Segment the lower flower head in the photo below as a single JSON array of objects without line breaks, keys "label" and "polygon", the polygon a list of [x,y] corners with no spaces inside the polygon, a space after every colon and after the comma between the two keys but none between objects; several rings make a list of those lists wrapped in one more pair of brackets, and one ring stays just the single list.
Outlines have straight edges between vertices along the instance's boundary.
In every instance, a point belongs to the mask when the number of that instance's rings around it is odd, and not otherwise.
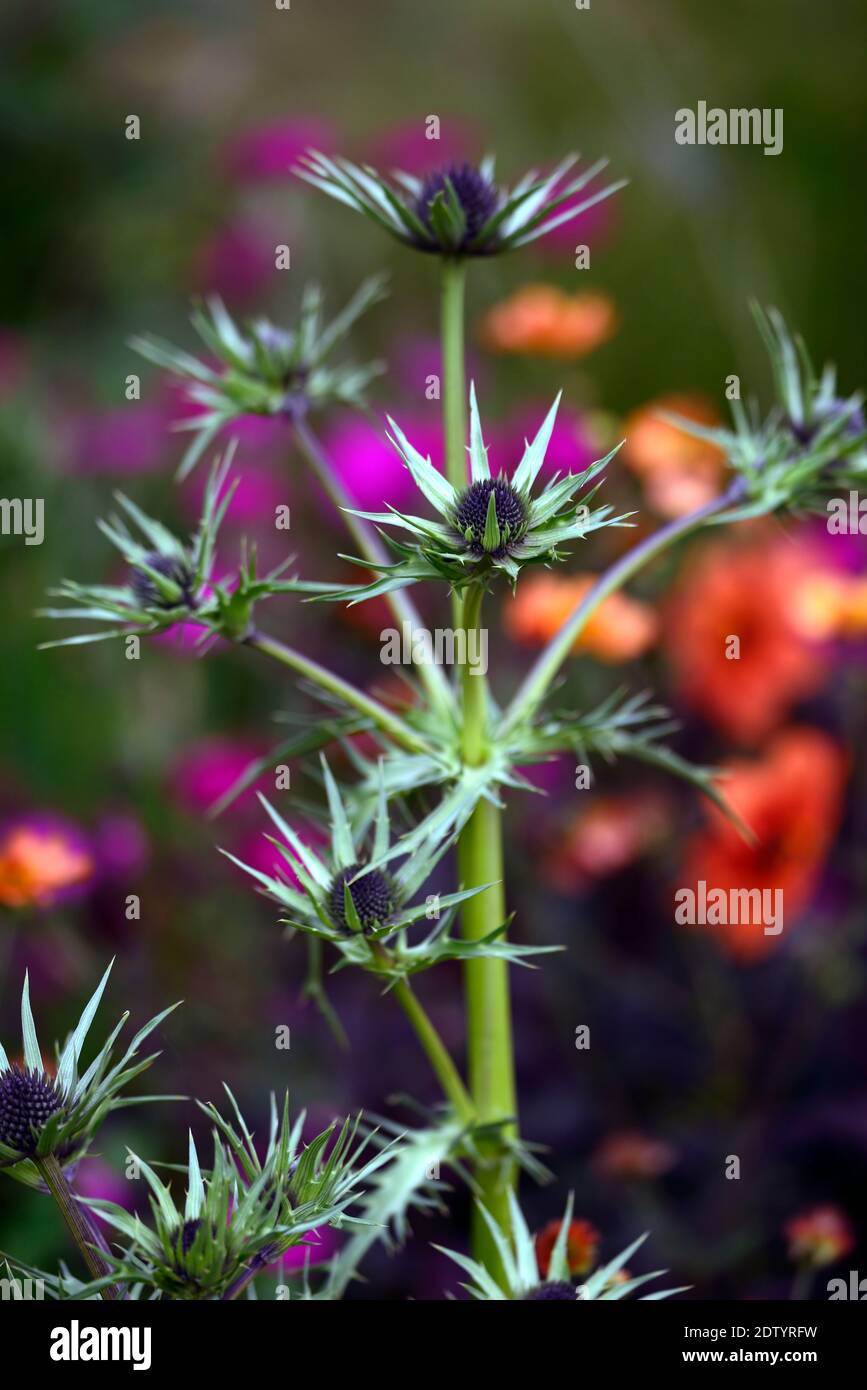
[{"label": "lower flower head", "polygon": [[523,501],[512,485],[502,478],[495,479],[487,478],[471,484],[459,497],[455,512],[455,525],[473,554],[479,556],[487,554],[499,559],[509,553],[510,545],[519,540],[526,526],[526,511]]},{"label": "lower flower head", "polygon": [[29,1156],[35,1153],[40,1131],[52,1115],[63,1108],[63,1098],[53,1080],[33,1070],[24,1070],[15,1064],[0,1074],[0,1142],[20,1154]]},{"label": "lower flower head", "polygon": [[523,1297],[523,1301],[547,1301],[552,1300],[577,1301],[577,1292],[575,1287],[567,1281],[553,1281],[538,1286],[528,1291]]},{"label": "lower flower head", "polygon": [[474,241],[483,227],[496,211],[499,199],[496,187],[476,166],[467,163],[449,165],[428,175],[425,179],[417,199],[415,211],[420,221],[435,237],[436,229],[431,218],[431,205],[439,194],[448,199],[450,184],[465,219],[466,227],[460,246],[454,249],[465,249]]},{"label": "lower flower head", "polygon": [[183,606],[192,609],[197,605],[194,589],[194,577],[189,567],[183,561],[155,552],[144,557],[148,568],[164,578],[162,584],[143,568],[133,568],[130,577],[131,588],[142,607],[168,609]]},{"label": "lower flower head", "polygon": [[384,923],[393,913],[395,906],[394,886],[388,875],[375,869],[363,874],[364,864],[357,863],[339,871],[334,878],[328,892],[328,911],[333,922],[341,930],[348,932],[353,930],[347,917],[345,895],[347,889],[363,931],[370,931]]}]

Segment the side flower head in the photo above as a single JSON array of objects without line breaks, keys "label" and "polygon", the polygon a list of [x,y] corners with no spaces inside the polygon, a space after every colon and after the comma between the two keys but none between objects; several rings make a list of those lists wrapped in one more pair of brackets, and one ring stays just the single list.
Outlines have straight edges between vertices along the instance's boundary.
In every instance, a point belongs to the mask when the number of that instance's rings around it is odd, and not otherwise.
[{"label": "side flower head", "polygon": [[290,1122],[287,1096],[279,1113],[272,1095],[267,1145],[261,1158],[252,1134],[227,1086],[232,1112],[227,1120],[213,1104],[199,1104],[213,1124],[214,1159],[212,1169],[203,1173],[193,1135],[189,1133],[186,1197],[179,1207],[170,1188],[145,1161],[133,1155],[148,1186],[152,1226],[108,1200],[91,1199],[88,1205],[129,1242],[121,1251],[104,1256],[116,1280],[138,1286],[154,1297],[186,1301],[236,1298],[256,1276],[293,1246],[309,1246],[317,1228],[337,1223],[358,1198],[360,1185],[390,1157],[387,1147],[365,1158],[366,1137],[356,1144],[358,1121],[329,1126],[306,1145],[301,1138],[305,1114]]},{"label": "side flower head", "polygon": [[32,1186],[39,1184],[39,1160],[53,1156],[64,1165],[78,1161],[86,1152],[94,1134],[111,1109],[136,1103],[134,1098],[120,1097],[127,1084],[149,1067],[159,1053],[135,1061],[142,1043],[177,1005],[160,1012],[134,1036],[120,1061],[111,1066],[113,1046],[129,1014],[124,1015],[87,1069],[80,1071],[80,1056],[111,971],[110,964],[58,1058],[55,1070],[45,1064],[39,1044],[29,998],[29,977],[25,975],[21,1004],[23,1063],[11,1062],[0,1043],[0,1167],[16,1179]]},{"label": "side flower head", "polygon": [[[437,864],[454,844],[455,833],[445,833],[434,823],[421,823],[413,832],[393,841],[382,764],[376,804],[372,818],[367,809],[353,819],[324,757],[322,767],[330,814],[330,848],[323,856],[306,844],[263,796],[259,798],[280,836],[269,838],[286,864],[287,872],[264,873],[223,851],[231,861],[257,881],[267,896],[289,910],[283,925],[331,942],[341,957],[341,965],[356,965],[393,980],[426,969],[438,961],[496,954],[520,964],[524,957],[551,949],[501,941],[507,922],[481,941],[469,942],[453,938],[450,930],[458,904],[490,888],[490,884],[415,901]],[[406,929],[423,922],[430,924],[423,939],[410,945]]]},{"label": "side flower head", "polygon": [[121,554],[127,566],[126,583],[112,586],[89,586],[66,580],[49,594],[69,601],[70,607],[39,610],[39,616],[57,620],[78,620],[108,624],[107,630],[87,632],[41,644],[41,649],[163,632],[183,622],[201,628],[201,643],[220,635],[232,640],[242,639],[250,628],[255,601],[279,593],[305,591],[311,587],[299,581],[281,579],[292,558],[267,575],[257,577],[255,551],[244,552],[238,569],[229,580],[216,580],[214,573],[217,536],[239,480],[228,483],[233,451],[230,446],[223,458],[214,463],[205,492],[201,516],[195,534],[185,543],[120,492],[114,495],[123,514],[97,523],[102,532]]},{"label": "side flower head", "polygon": [[560,547],[606,525],[628,525],[628,515],[614,516],[612,506],[590,507],[598,486],[584,492],[612,459],[620,446],[579,474],[553,475],[540,490],[534,491],[555,423],[560,397],[555,400],[532,442],[525,442],[524,453],[511,476],[491,474],[474,387],[470,390],[470,476],[465,487],[457,490],[412,444],[389,416],[390,437],[420,491],[438,515],[431,519],[391,509],[384,513],[358,512],[367,520],[408,533],[410,539],[390,542],[399,559],[394,565],[373,565],[369,560],[354,562],[376,570],[382,577],[368,586],[324,594],[324,598],[356,602],[423,579],[446,579],[455,590],[502,573],[514,586],[526,564],[549,564],[564,557]]},{"label": "side flower head", "polygon": [[566,206],[604,171],[608,161],[602,158],[578,174],[573,172],[578,156],[568,155],[550,174],[540,175],[532,169],[511,188],[496,183],[494,157],[486,157],[477,166],[468,162],[448,164],[422,178],[398,170],[390,179],[368,165],[359,165],[341,157],[331,158],[311,149],[301,160],[294,173],[336,200],[360,212],[404,244],[421,251],[456,258],[496,255],[531,243],[624,187],[625,179],[606,185],[574,204]]},{"label": "side flower head", "polygon": [[662,416],[689,434],[720,448],[737,475],[732,507],[712,518],[716,525],[777,512],[827,514],[831,501],[863,486],[867,475],[867,432],[863,391],[844,398],[838,391],[835,368],[828,363],[818,375],[801,336],[791,334],[778,310],[750,306],[771,362],[776,398],[772,410],[762,419],[754,402],[747,407],[738,399],[732,401],[733,429],[706,427],[672,413]]},{"label": "side flower head", "polygon": [[131,339],[133,349],[186,384],[186,395],[198,412],[176,428],[194,433],[194,438],[179,467],[179,478],[187,477],[221,429],[246,414],[293,419],[333,403],[363,407],[368,384],[385,369],[379,360],[361,366],[330,363],[331,354],[366,310],[385,296],[385,277],[377,276],[366,280],[340,313],[329,323],[323,323],[321,288],[311,283],[303,292],[297,323],[292,328],[281,328],[261,317],[243,326],[237,325],[219,298],[213,297],[195,308],[191,322],[216,365],[152,336]]}]

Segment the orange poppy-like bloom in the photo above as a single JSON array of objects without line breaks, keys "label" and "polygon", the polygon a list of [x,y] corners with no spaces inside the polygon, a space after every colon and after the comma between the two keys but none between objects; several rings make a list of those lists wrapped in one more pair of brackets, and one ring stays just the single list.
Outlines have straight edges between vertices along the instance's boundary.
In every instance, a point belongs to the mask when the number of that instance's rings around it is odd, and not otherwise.
[{"label": "orange poppy-like bloom", "polygon": [[672,518],[686,514],[710,501],[721,492],[726,468],[725,452],[714,444],[691,435],[661,417],[659,412],[664,411],[679,415],[707,427],[713,427],[721,423],[714,409],[701,395],[673,394],[644,405],[629,415],[624,424],[625,441],[621,454],[623,461],[639,478],[650,506],[661,515]]},{"label": "orange poppy-like bloom", "polygon": [[795,611],[799,589],[812,558],[810,549],[761,530],[756,540],[746,545],[728,541],[704,547],[683,569],[666,612],[664,643],[671,663],[677,696],[731,738],[748,744],[762,739],[783,721],[792,705],[820,689],[825,679],[825,663],[815,644],[806,636]]},{"label": "orange poppy-like bloom", "polygon": [[619,1179],[655,1179],[674,1167],[677,1156],[673,1148],[667,1144],[636,1131],[620,1131],[607,1136],[599,1146],[593,1157],[593,1165],[606,1176]]},{"label": "orange poppy-like bloom", "polygon": [[546,880],[563,893],[576,892],[597,880],[618,872],[658,843],[666,828],[666,805],[660,797],[648,793],[625,796],[594,796],[588,804],[573,815],[561,833],[555,837],[545,857]]},{"label": "orange poppy-like bloom", "polygon": [[480,320],[479,337],[484,346],[495,352],[563,359],[581,358],[611,338],[618,326],[618,315],[611,300],[601,293],[583,293],[571,295],[554,286],[543,284],[529,284],[492,309]]},{"label": "orange poppy-like bloom", "polygon": [[[595,582],[596,576],[589,574],[562,577],[550,574],[539,574],[525,580],[505,608],[504,623],[510,637],[529,645],[543,645],[556,633]],[[616,663],[639,657],[652,646],[658,634],[658,618],[651,605],[616,592],[606,598],[595,611],[574,646],[573,651],[587,650],[604,662]]]},{"label": "orange poppy-like bloom", "polygon": [[[595,1263],[599,1244],[599,1232],[586,1220],[576,1220],[569,1223],[566,1245],[566,1257],[570,1274],[577,1275],[587,1273]],[[542,1279],[547,1278],[552,1253],[561,1229],[562,1221],[554,1220],[545,1225],[535,1236],[535,1248],[539,1274]]]},{"label": "orange poppy-like bloom", "polygon": [[93,864],[89,855],[75,845],[57,829],[41,829],[30,826],[21,826],[10,831],[0,846],[0,903],[7,907],[46,906],[61,892],[86,880],[92,872]]},{"label": "orange poppy-like bloom", "polygon": [[717,784],[729,805],[755,834],[756,842],[750,845],[719,809],[707,802],[710,825],[692,838],[686,849],[680,883],[696,891],[699,881],[705,882],[707,894],[720,889],[731,899],[732,890],[759,890],[759,894],[780,892],[783,912],[783,932],[770,935],[755,893],[748,908],[729,915],[757,919],[696,926],[721,942],[740,962],[759,960],[783,938],[786,924],[790,925],[809,903],[838,827],[848,766],[847,754],[828,735],[814,728],[792,727],[778,734],[759,759],[735,762]]},{"label": "orange poppy-like bloom", "polygon": [[818,571],[806,575],[793,597],[792,614],[794,623],[810,638],[821,640],[836,638],[859,638],[867,634],[867,579],[861,576]]},{"label": "orange poppy-like bloom", "polygon": [[784,1234],[788,1240],[790,1258],[797,1263],[806,1263],[818,1268],[832,1264],[852,1252],[856,1243],[852,1228],[845,1214],[832,1204],[825,1204],[791,1218],[784,1226]]}]

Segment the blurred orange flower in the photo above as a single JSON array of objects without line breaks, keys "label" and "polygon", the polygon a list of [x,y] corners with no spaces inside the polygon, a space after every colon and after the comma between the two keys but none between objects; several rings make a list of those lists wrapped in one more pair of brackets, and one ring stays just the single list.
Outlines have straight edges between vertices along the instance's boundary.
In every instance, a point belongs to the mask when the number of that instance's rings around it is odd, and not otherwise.
[{"label": "blurred orange flower", "polygon": [[632,794],[628,796],[596,796],[572,817],[553,843],[546,856],[545,871],[547,880],[561,892],[572,893],[598,879],[617,872],[632,862],[659,841],[666,828],[666,807],[662,799],[654,794]]},{"label": "blurred orange flower", "polygon": [[[566,1257],[570,1274],[579,1275],[588,1272],[596,1261],[600,1233],[586,1220],[576,1220],[569,1223],[566,1245]],[[563,1222],[555,1219],[544,1226],[535,1236],[535,1246],[538,1269],[541,1278],[547,1278],[552,1253]]]},{"label": "blurred orange flower", "polygon": [[[540,574],[526,579],[505,608],[504,625],[510,636],[529,645],[542,645],[554,635],[595,582],[596,576],[587,573],[564,578],[548,574]],[[658,631],[657,615],[650,605],[616,592],[604,600],[593,615],[574,646],[573,651],[586,650],[605,662],[616,663],[640,656],[655,642]]]},{"label": "blurred orange flower", "polygon": [[861,576],[818,571],[805,576],[793,597],[792,613],[794,622],[807,637],[819,640],[834,638],[855,638],[867,635],[867,579]]},{"label": "blurred orange flower", "polygon": [[87,879],[92,872],[93,864],[89,855],[75,845],[58,830],[44,830],[28,826],[21,826],[10,831],[0,846],[0,903],[7,907],[46,906],[56,894]]},{"label": "blurred orange flower", "polygon": [[792,704],[818,690],[825,680],[824,662],[798,622],[795,607],[805,568],[811,564],[810,551],[785,538],[777,539],[761,531],[759,539],[747,545],[725,542],[705,547],[682,571],[666,615],[665,640],[678,696],[732,738],[745,742],[757,742],[781,723]]},{"label": "blurred orange flower", "polygon": [[707,503],[719,494],[727,464],[724,452],[715,445],[688,434],[660,417],[659,412],[666,411],[683,416],[703,426],[712,427],[721,423],[712,405],[697,394],[673,394],[648,403],[630,414],[624,424],[625,443],[620,457],[640,480],[649,504],[658,513],[669,518],[683,515]]},{"label": "blurred orange flower", "polygon": [[[756,834],[756,844],[748,844],[721,811],[707,802],[710,826],[693,837],[686,847],[681,884],[693,886],[702,879],[708,890],[781,890],[785,923],[791,923],[809,903],[839,823],[848,765],[846,752],[825,733],[809,727],[793,727],[779,733],[759,759],[735,762],[717,784],[731,807]],[[704,927],[723,943],[737,960],[749,961],[761,958],[781,940],[781,936],[765,934],[762,920]]]},{"label": "blurred orange flower", "polygon": [[568,294],[553,285],[531,284],[524,287],[488,312],[479,323],[479,337],[484,346],[495,352],[568,359],[580,358],[610,339],[616,330],[618,322],[616,308],[608,297],[599,293]]},{"label": "blurred orange flower", "polygon": [[676,1153],[670,1145],[635,1131],[620,1131],[607,1136],[598,1147],[592,1160],[595,1167],[606,1176],[624,1179],[653,1179],[668,1171],[676,1161]]},{"label": "blurred orange flower", "polygon": [[791,1218],[784,1226],[784,1233],[789,1243],[790,1258],[797,1263],[806,1263],[818,1268],[835,1262],[851,1252],[855,1246],[855,1237],[848,1219],[840,1209],[830,1204],[825,1204]]}]

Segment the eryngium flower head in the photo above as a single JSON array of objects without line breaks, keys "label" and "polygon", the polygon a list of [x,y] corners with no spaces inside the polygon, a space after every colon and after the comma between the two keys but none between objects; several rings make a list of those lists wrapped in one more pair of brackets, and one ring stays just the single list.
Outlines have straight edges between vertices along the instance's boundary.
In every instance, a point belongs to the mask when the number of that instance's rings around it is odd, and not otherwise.
[{"label": "eryngium flower head", "polygon": [[572,1284],[565,1281],[552,1281],[537,1286],[523,1295],[523,1301],[551,1301],[555,1300],[568,1301],[577,1301],[577,1290]]},{"label": "eryngium flower head", "polygon": [[[644,1234],[607,1264],[599,1267],[577,1288],[570,1280],[567,1250],[567,1243],[573,1203],[570,1196],[557,1239],[551,1253],[547,1276],[540,1280],[534,1240],[515,1196],[510,1194],[511,1231],[507,1241],[500,1227],[484,1206],[479,1204],[478,1209],[501,1256],[503,1268],[503,1283],[496,1281],[483,1265],[463,1255],[436,1247],[455,1261],[472,1278],[472,1283],[464,1286],[479,1301],[514,1301],[597,1301],[620,1300],[667,1271],[659,1271],[624,1279],[620,1272],[647,1238]],[[641,1295],[639,1299],[657,1301],[686,1290],[677,1288]]]},{"label": "eryngium flower head", "polygon": [[107,630],[81,633],[69,638],[41,644],[42,649],[134,635],[153,635],[184,623],[200,629],[199,646],[219,635],[233,641],[242,639],[249,633],[255,603],[272,595],[310,589],[308,584],[282,577],[292,558],[267,575],[257,576],[255,549],[243,547],[239,569],[219,581],[212,575],[219,531],[239,481],[228,482],[233,450],[231,445],[222,459],[216,460],[206,485],[200,519],[192,538],[185,544],[121,493],[115,494],[124,516],[98,522],[99,527],[121,554],[129,568],[126,585],[88,587],[68,580],[50,594],[71,601],[72,607],[41,610],[42,617],[107,623]]},{"label": "eryngium flower head", "polygon": [[0,1044],[0,1166],[15,1178],[32,1186],[40,1183],[39,1160],[53,1155],[62,1162],[75,1162],[84,1155],[97,1128],[112,1109],[136,1103],[134,1098],[120,1096],[129,1082],[151,1065],[157,1054],[135,1061],[140,1045],[176,1005],[157,1015],[133,1038],[120,1061],[111,1066],[113,1044],[128,1015],[124,1015],[87,1069],[79,1073],[81,1052],[112,968],[110,964],[59,1056],[55,1074],[44,1066],[29,999],[29,977],[25,975],[21,1004],[23,1067],[10,1061]]},{"label": "eryngium flower head", "polygon": [[712,520],[715,525],[781,512],[827,514],[840,498],[864,485],[867,475],[867,433],[863,391],[844,398],[838,392],[835,367],[828,363],[819,375],[815,370],[802,338],[791,333],[777,309],[764,310],[754,302],[751,307],[767,350],[773,374],[776,398],[771,410],[763,419],[754,401],[746,408],[739,398],[732,401],[733,429],[709,429],[671,413],[664,417],[687,433],[707,441],[722,450],[737,476],[733,507],[721,508]]},{"label": "eryngium flower head", "polygon": [[569,176],[578,156],[568,156],[550,174],[540,176],[532,169],[513,188],[499,187],[495,182],[493,157],[487,157],[478,164],[452,164],[422,179],[401,171],[390,180],[368,165],[359,166],[344,158],[331,158],[311,149],[294,172],[336,200],[360,212],[403,243],[421,251],[455,257],[492,255],[526,245],[580,214],[624,186],[625,179],[607,186],[577,202],[572,202],[608,164],[602,158],[578,175]]},{"label": "eryngium flower head", "polygon": [[191,609],[196,608],[195,576],[187,562],[172,555],[164,555],[159,552],[150,552],[144,556],[142,561],[131,569],[130,586],[141,607],[171,610],[181,606]]},{"label": "eryngium flower head", "polygon": [[309,411],[336,404],[364,407],[367,387],[385,368],[378,360],[360,367],[349,363],[334,366],[327,359],[364,312],[385,295],[385,278],[379,275],[364,282],[342,311],[329,324],[322,323],[322,296],[319,287],[310,283],[303,292],[297,325],[284,329],[261,317],[243,326],[236,324],[219,298],[213,297],[193,311],[192,322],[209,355],[207,361],[151,336],[133,338],[130,345],[149,361],[166,370],[185,385],[188,399],[201,408],[197,414],[177,427],[193,433],[193,440],[179,467],[179,477],[186,477],[222,428],[235,419],[251,414],[297,420]]},{"label": "eryngium flower head", "polygon": [[132,1154],[150,1191],[152,1227],[109,1201],[92,1199],[88,1204],[131,1243],[120,1253],[105,1253],[117,1281],[138,1284],[160,1296],[180,1300],[212,1300],[237,1297],[257,1273],[277,1261],[288,1248],[305,1243],[313,1230],[337,1222],[357,1199],[359,1187],[391,1157],[388,1147],[361,1161],[368,1140],[355,1144],[359,1124],[331,1125],[308,1143],[302,1139],[303,1116],[290,1124],[287,1098],[279,1115],[272,1095],[266,1150],[262,1153],[228,1088],[233,1118],[227,1119],[211,1104],[200,1106],[214,1126],[214,1159],[210,1172],[202,1172],[193,1136],[189,1133],[186,1196],[179,1208],[169,1186],[141,1159]]},{"label": "eryngium flower head", "polygon": [[355,561],[382,575],[371,584],[322,594],[322,598],[358,602],[423,579],[445,579],[456,590],[500,572],[515,584],[525,564],[549,564],[562,558],[562,543],[583,538],[603,525],[627,525],[628,515],[613,516],[611,506],[590,507],[599,484],[587,490],[617,452],[617,447],[579,475],[553,475],[540,490],[534,490],[555,423],[560,396],[555,401],[532,442],[525,442],[524,453],[511,477],[491,475],[474,388],[470,391],[470,480],[465,488],[456,489],[428,459],[420,455],[390,416],[391,439],[423,495],[439,515],[436,520],[396,511],[357,514],[381,526],[396,527],[410,537],[389,542],[399,559],[395,564]]},{"label": "eryngium flower head", "polygon": [[[323,756],[322,767],[330,814],[330,847],[323,855],[304,842],[265,797],[258,798],[280,835],[269,838],[288,868],[267,874],[222,851],[264,889],[268,896],[288,910],[284,925],[329,941],[348,965],[355,965],[390,978],[412,974],[442,960],[492,955],[515,961],[547,949],[501,941],[505,922],[487,938],[474,943],[455,940],[449,933],[458,904],[487,889],[488,885],[430,897],[414,903],[430,874],[453,844],[460,806],[445,823],[432,815],[392,842],[383,759],[376,769],[370,804],[365,795],[352,815]],[[409,943],[406,929],[425,920],[430,926],[421,940]]]},{"label": "eryngium flower head", "polygon": [[[333,880],[328,893],[328,909],[331,920],[340,929],[347,932],[352,930],[347,914],[349,910],[361,924],[361,930],[367,933],[388,923],[395,908],[394,886],[389,876],[379,869],[366,869],[363,863],[357,862],[338,871]],[[351,909],[347,908],[346,897],[347,893],[351,901]]]},{"label": "eryngium flower head", "polygon": [[14,1064],[0,1075],[0,1144],[29,1157],[35,1153],[38,1137],[50,1117],[63,1108],[64,1100],[52,1079],[35,1070],[26,1070]]}]

